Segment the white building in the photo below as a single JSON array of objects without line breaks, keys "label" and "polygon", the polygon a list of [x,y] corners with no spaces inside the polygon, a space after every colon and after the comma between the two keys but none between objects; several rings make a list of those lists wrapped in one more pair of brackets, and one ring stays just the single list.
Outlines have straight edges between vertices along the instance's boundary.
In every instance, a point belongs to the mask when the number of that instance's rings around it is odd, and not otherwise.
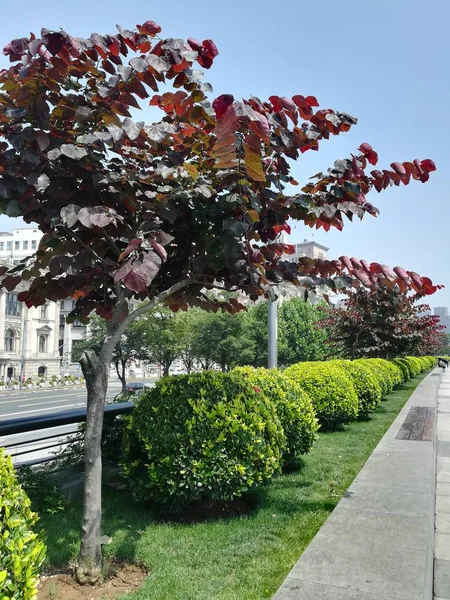
[{"label": "white building", "polygon": [[18,292],[25,288],[23,287],[12,293],[2,290],[0,292],[0,332],[4,333],[0,337],[0,378],[19,381],[21,373],[26,380],[30,377],[34,382],[40,377],[48,378],[60,375],[60,359],[58,346],[59,338],[59,307],[57,303],[48,302],[44,306],[28,309],[25,304],[18,301]]},{"label": "white building", "polygon": [[0,262],[17,265],[22,260],[28,256],[32,256],[38,248],[40,240],[43,234],[38,229],[30,228],[19,228],[9,232],[0,232]]},{"label": "white building", "polygon": [[445,328],[445,333],[450,333],[450,320],[449,311],[448,307],[435,307],[434,311],[434,315],[439,317],[440,319],[440,324],[444,326],[446,329]]},{"label": "white building", "polygon": [[295,249],[295,253],[291,255],[286,255],[285,259],[293,263],[298,262],[299,259],[303,257],[308,257],[312,259],[319,259],[328,260],[328,248],[314,241],[309,241],[305,238],[304,241],[300,243],[296,243],[292,244]]},{"label": "white building", "polygon": [[[70,368],[72,347],[74,341],[86,339],[86,326],[76,320],[73,324],[66,324],[66,318],[76,304],[73,299],[61,300],[58,307],[53,303],[48,303],[48,325],[51,329],[52,337],[56,338],[58,359],[58,372],[54,373],[54,365],[49,363],[49,368],[52,372],[51,374],[59,375],[59,360],[62,364],[63,374],[69,372],[73,374],[74,369]],[[12,265],[16,265],[21,261],[33,255],[39,247],[39,243],[43,235],[38,228],[25,227],[15,229],[10,232],[0,232],[0,263]],[[30,338],[27,343],[29,352],[35,356],[38,352],[38,337],[36,333],[30,334]],[[31,311],[36,310],[38,315],[40,309],[28,309],[19,303],[20,307],[20,315],[22,319],[27,315],[27,320],[34,323],[35,317]],[[1,367],[3,358],[0,345],[0,375],[2,375]],[[21,338],[17,333],[18,345],[22,343]],[[15,367],[17,372],[17,364],[7,368]],[[0,323],[0,335],[3,330]],[[36,346],[29,346],[36,341]],[[9,355],[3,360],[8,361]]]}]

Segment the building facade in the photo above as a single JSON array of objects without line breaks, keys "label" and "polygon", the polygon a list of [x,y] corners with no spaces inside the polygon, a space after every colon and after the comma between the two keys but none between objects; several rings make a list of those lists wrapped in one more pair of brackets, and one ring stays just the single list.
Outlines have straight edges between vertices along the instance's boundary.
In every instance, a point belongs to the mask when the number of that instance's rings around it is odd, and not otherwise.
[{"label": "building facade", "polygon": [[35,382],[39,377],[47,378],[60,375],[59,334],[59,304],[49,302],[40,307],[32,308],[27,308],[25,304],[18,301],[17,296],[21,289],[11,293],[4,290],[0,290],[0,332],[4,332],[0,337],[0,378],[4,381],[8,380],[19,381],[21,376],[25,379],[31,378]]},{"label": "building facade", "polygon": [[440,319],[440,324],[444,326],[446,329],[445,328],[445,333],[450,333],[450,320],[449,311],[448,307],[435,307],[434,311],[434,315],[439,317]]},{"label": "building facade", "polygon": [[[5,334],[0,346],[0,376],[16,380],[20,375],[20,369],[23,361],[26,377],[36,378],[40,372],[49,377],[61,374],[72,374],[79,369],[78,365],[74,368],[71,364],[72,345],[74,341],[86,339],[86,326],[76,320],[73,324],[66,324],[67,316],[75,306],[75,301],[71,299],[62,300],[58,303],[47,302],[45,312],[43,307],[27,309],[25,305],[17,302],[17,293],[0,292],[0,338]],[[0,264],[15,265],[33,255],[38,248],[43,234],[36,228],[24,228],[16,228],[10,232],[0,232]]]},{"label": "building facade", "polygon": [[286,255],[286,259],[291,262],[298,262],[299,259],[303,257],[308,257],[312,259],[319,259],[328,260],[328,248],[314,241],[309,241],[305,239],[300,243],[296,243],[292,244],[295,249],[295,253],[291,255]]}]

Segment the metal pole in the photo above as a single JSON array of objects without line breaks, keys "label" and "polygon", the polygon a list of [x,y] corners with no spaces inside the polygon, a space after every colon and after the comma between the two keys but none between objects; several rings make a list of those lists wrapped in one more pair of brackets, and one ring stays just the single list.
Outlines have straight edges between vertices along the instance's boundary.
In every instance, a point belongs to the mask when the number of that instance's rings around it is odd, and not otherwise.
[{"label": "metal pole", "polygon": [[24,363],[25,361],[25,356],[27,336],[27,324],[28,320],[24,318],[23,324],[22,345],[21,360],[20,377],[19,386],[21,390],[23,387]]},{"label": "metal pole", "polygon": [[277,316],[278,300],[269,300],[268,309],[268,368],[275,368],[278,366],[277,343],[278,339],[277,320]]}]

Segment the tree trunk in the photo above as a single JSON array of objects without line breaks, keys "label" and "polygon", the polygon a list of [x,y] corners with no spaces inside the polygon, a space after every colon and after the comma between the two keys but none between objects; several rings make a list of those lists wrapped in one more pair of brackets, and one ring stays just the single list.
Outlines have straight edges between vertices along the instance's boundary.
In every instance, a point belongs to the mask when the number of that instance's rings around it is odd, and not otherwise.
[{"label": "tree trunk", "polygon": [[165,377],[169,376],[170,372],[170,370],[171,362],[167,362],[163,363],[163,376]]},{"label": "tree trunk", "polygon": [[121,363],[122,369],[122,376],[121,380],[122,386],[122,393],[126,393],[126,360],[122,359]]},{"label": "tree trunk", "polygon": [[126,387],[125,368],[122,360],[122,369],[120,372],[119,367],[119,361],[115,359],[114,363],[117,375],[122,386],[122,393],[126,393]]},{"label": "tree trunk", "polygon": [[102,490],[102,466],[101,445],[104,409],[108,379],[109,365],[100,360],[95,351],[87,351],[80,360],[87,387],[87,415],[84,448],[84,487],[82,529],[80,553],[75,569],[75,577],[80,584],[93,584],[99,579],[102,569],[101,536]]}]

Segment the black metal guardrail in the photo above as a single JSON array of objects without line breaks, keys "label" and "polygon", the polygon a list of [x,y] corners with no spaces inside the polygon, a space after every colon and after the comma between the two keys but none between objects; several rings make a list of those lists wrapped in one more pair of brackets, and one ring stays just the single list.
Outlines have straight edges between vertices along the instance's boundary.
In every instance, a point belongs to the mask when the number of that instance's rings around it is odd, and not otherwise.
[{"label": "black metal guardrail", "polygon": [[[6,436],[24,433],[31,433],[45,429],[50,429],[67,425],[86,422],[87,408],[83,407],[54,413],[49,415],[26,417],[0,422],[0,436]],[[6,449],[11,448],[18,448],[69,435],[73,436],[69,439],[43,446],[27,448],[13,454],[13,457],[16,457],[49,449],[58,447],[81,439],[83,436],[74,432],[71,434],[61,434],[60,432],[38,437],[32,437],[28,439],[20,441],[8,441],[4,446]],[[129,414],[134,410],[134,402],[126,402],[124,403],[107,404],[104,409],[104,419],[112,420],[117,416]],[[55,455],[29,461],[17,466],[40,464],[58,459],[58,455]]]}]

